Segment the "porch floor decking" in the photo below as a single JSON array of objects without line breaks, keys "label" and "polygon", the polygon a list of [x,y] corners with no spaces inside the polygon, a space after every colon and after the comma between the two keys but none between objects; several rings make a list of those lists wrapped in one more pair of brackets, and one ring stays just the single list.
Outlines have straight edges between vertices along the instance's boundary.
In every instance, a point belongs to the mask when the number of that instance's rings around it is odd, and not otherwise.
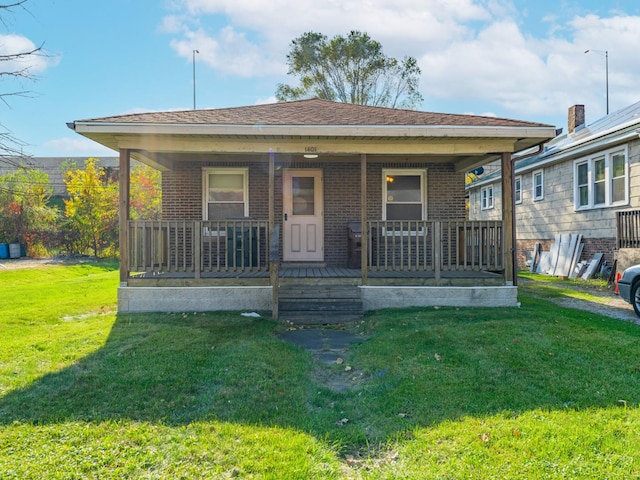
[{"label": "porch floor decking", "polygon": [[[504,278],[502,274],[487,271],[465,270],[442,270],[438,280],[434,271],[368,271],[368,278],[371,284],[426,285],[435,283],[466,286],[480,284],[502,284]],[[197,283],[234,281],[249,284],[252,280],[262,284],[268,283],[269,277],[269,271],[230,271],[204,272],[200,273],[200,279],[195,279],[194,272],[168,272],[148,273],[142,272],[132,275],[130,279],[132,286],[138,284],[148,284],[147,281],[156,282],[173,281],[192,281]],[[340,283],[359,284],[362,276],[360,269],[355,269],[336,267],[282,267],[279,271],[279,278],[281,283],[302,282],[306,281],[315,283],[330,282]]]}]

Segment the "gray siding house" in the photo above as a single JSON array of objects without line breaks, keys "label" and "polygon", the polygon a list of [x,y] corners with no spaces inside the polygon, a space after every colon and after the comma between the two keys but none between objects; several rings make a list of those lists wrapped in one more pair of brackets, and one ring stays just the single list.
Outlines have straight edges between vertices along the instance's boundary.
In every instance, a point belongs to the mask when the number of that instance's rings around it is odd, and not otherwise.
[{"label": "gray siding house", "polygon": [[[537,242],[546,252],[558,234],[582,234],[584,247],[581,259],[588,260],[596,253],[602,253],[610,266],[617,256],[621,247],[630,246],[624,243],[627,236],[635,237],[635,229],[628,226],[627,216],[631,223],[636,220],[635,211],[640,208],[640,101],[586,125],[584,106],[576,105],[569,109],[568,133],[556,136],[536,152],[514,157],[514,196],[516,223],[517,264],[523,267]],[[469,199],[469,215],[471,220],[492,220],[502,212],[500,172],[495,170],[480,176],[467,187]],[[622,268],[619,261],[618,272]]]}]

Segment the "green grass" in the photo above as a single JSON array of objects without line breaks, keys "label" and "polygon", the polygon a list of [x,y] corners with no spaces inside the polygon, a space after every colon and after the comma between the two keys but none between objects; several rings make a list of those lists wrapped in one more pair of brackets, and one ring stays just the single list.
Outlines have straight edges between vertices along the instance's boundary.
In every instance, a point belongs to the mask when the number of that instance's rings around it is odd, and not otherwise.
[{"label": "green grass", "polygon": [[[535,286],[523,288],[520,309],[415,309],[378,311],[351,328],[367,340],[353,347],[344,365],[315,365],[308,353],[278,340],[285,327],[268,319],[243,318],[237,313],[114,315],[117,274],[113,265],[99,264],[0,273],[3,288],[0,318],[0,478],[573,478],[637,478],[640,474],[640,327],[578,310],[564,309],[536,297]],[[334,376],[348,379],[353,387],[341,393],[319,381]]]},{"label": "green grass", "polygon": [[519,272],[518,276],[520,280],[520,290],[535,296],[540,296],[548,298],[559,298],[566,297],[599,303],[603,303],[602,297],[594,293],[612,290],[608,285],[606,280],[598,279],[583,280],[580,278],[572,278],[566,279],[547,275],[524,272]]}]

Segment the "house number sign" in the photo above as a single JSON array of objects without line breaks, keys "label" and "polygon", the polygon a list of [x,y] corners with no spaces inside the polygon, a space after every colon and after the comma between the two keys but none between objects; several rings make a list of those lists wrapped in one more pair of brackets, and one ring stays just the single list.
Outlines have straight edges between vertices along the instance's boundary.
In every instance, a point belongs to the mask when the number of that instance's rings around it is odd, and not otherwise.
[{"label": "house number sign", "polygon": [[317,147],[315,146],[306,146],[304,150],[305,153],[317,153]]}]

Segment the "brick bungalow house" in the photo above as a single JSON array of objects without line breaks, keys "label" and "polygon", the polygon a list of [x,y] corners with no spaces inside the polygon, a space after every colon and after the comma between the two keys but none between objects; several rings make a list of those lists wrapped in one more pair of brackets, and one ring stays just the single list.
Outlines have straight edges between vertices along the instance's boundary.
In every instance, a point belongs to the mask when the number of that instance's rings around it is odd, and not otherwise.
[{"label": "brick bungalow house", "polygon": [[[121,259],[119,311],[271,310],[275,318],[308,316],[304,309],[330,311],[339,317],[341,295],[357,300],[359,311],[388,307],[438,305],[483,306],[518,304],[513,259],[513,211],[505,207],[501,219],[484,222],[466,221],[464,172],[499,158],[503,168],[505,205],[512,205],[511,155],[554,137],[552,125],[488,117],[433,113],[338,103],[316,99],[244,107],[135,114],[76,121],[68,125],[78,133],[120,153],[120,233]],[[159,222],[130,221],[128,212],[130,163],[132,158],[162,170],[163,220]]]}]

